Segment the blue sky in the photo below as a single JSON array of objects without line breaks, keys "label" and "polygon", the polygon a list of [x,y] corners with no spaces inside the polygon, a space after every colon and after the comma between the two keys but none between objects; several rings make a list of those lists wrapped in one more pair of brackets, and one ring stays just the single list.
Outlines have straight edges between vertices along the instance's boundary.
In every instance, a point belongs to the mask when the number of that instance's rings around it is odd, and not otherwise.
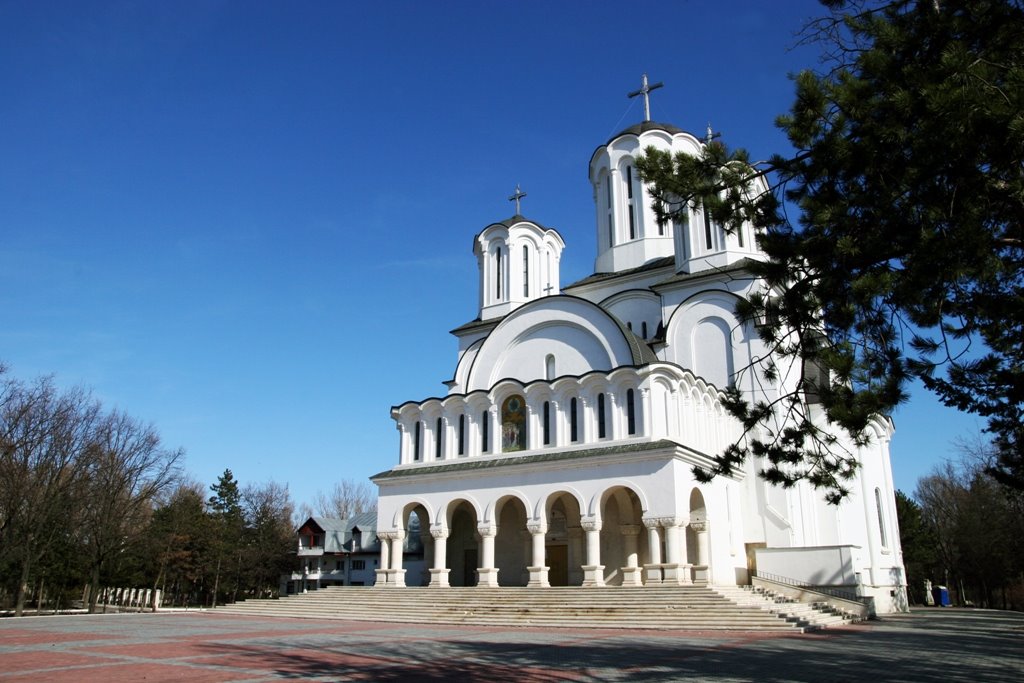
[{"label": "blue sky", "polygon": [[[243,482],[286,482],[298,504],[339,478],[363,479],[396,463],[398,441],[389,406],[444,393],[455,362],[456,342],[447,331],[476,317],[477,273],[470,240],[481,228],[514,212],[506,197],[521,183],[524,215],[559,230],[568,244],[561,263],[563,284],[590,274],[594,256],[594,212],[586,168],[590,154],[615,132],[642,119],[642,104],[627,98],[645,72],[666,86],[651,95],[652,117],[700,133],[710,121],[730,146],[746,146],[756,159],[787,148],[773,118],[787,109],[793,89],[786,75],[815,62],[814,48],[796,47],[795,31],[820,9],[815,2],[447,2],[48,2],[0,0],[0,358],[21,379],[52,373],[60,385],[88,385],[104,403],[155,424],[168,446],[185,448],[187,470],[208,485],[227,467]],[[898,413],[892,460],[896,486],[909,492],[936,462],[953,455],[950,440],[978,432],[978,420],[944,409],[920,390]]]}]

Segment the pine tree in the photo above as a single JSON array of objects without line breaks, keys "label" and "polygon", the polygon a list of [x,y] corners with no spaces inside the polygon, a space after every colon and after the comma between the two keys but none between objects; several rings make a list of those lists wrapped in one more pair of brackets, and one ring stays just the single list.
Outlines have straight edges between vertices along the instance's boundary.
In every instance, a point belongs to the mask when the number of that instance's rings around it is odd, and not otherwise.
[{"label": "pine tree", "polygon": [[[748,220],[761,232],[759,243],[769,260],[751,267],[766,286],[738,309],[745,318],[760,321],[759,333],[777,358],[803,369],[797,387],[770,403],[751,403],[735,390],[728,396],[728,408],[746,426],[745,438],[718,456],[712,470],[696,472],[704,478],[736,469],[749,457],[761,459],[766,479],[786,486],[806,478],[836,503],[845,496],[858,463],[801,407],[806,391],[818,395],[828,421],[843,428],[857,445],[868,442],[868,424],[907,399],[907,385],[917,377],[946,404],[986,417],[999,454],[989,471],[1003,483],[1024,489],[1024,146],[1024,9],[1018,0],[898,0],[886,2],[825,1],[833,13],[809,26],[808,39],[820,41],[827,59],[825,72],[804,71],[795,77],[796,95],[790,113],[778,120],[796,151],[755,165],[746,153],[713,141],[698,158],[649,150],[638,166],[658,204],[659,219],[667,220],[701,204],[729,231]],[[778,382],[781,366],[770,357],[755,369],[769,382]],[[766,428],[780,414],[792,415],[784,430]],[[761,195],[748,191],[761,178],[772,188]]]}]

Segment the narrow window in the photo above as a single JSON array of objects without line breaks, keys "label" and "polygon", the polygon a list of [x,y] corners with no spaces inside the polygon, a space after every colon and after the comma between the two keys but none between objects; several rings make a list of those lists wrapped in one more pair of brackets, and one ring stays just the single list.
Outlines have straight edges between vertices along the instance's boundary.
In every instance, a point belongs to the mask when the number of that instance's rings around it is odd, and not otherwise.
[{"label": "narrow window", "polygon": [[543,445],[550,445],[550,403],[546,400],[543,405]]},{"label": "narrow window", "polygon": [[646,322],[642,322],[642,337],[645,341],[648,337],[648,327]]},{"label": "narrow window", "polygon": [[742,225],[736,232],[739,248],[745,248],[744,239],[744,231]]},{"label": "narrow window", "polygon": [[598,437],[602,439],[606,437],[605,406],[605,396],[602,392],[597,398],[598,424]]},{"label": "narrow window", "polygon": [[524,297],[529,297],[529,251],[528,246],[523,245],[523,293]]},{"label": "narrow window", "polygon": [[612,206],[612,188],[610,175],[608,175],[605,180],[606,188],[606,193],[608,233],[608,244],[609,248],[614,247],[614,228]]},{"label": "narrow window", "polygon": [[502,253],[500,247],[496,253],[496,300],[500,301],[502,298],[502,282],[503,278],[502,263]]},{"label": "narrow window", "polygon": [[633,330],[632,323],[631,321],[627,321],[627,328],[631,331]]},{"label": "narrow window", "polygon": [[421,457],[421,422],[417,421],[415,425],[414,436],[414,461],[419,461]]},{"label": "narrow window", "polygon": [[485,410],[482,414],[481,423],[482,435],[482,446],[481,448],[482,452],[490,452],[489,435],[489,418],[488,411]]},{"label": "narrow window", "polygon": [[631,240],[636,238],[635,213],[633,198],[633,180],[632,167],[627,165],[626,169],[627,175],[627,190],[629,221],[629,235]]},{"label": "narrow window", "polygon": [[626,396],[627,420],[628,435],[636,435],[635,409],[634,394],[634,389],[628,389]]},{"label": "narrow window", "polygon": [[442,458],[443,438],[443,423],[442,418],[438,417],[436,421],[435,444],[435,460],[439,460]]},{"label": "narrow window", "polygon": [[875,488],[875,494],[878,520],[881,543],[882,547],[888,547],[885,526],[881,496],[879,488]]},{"label": "narrow window", "polygon": [[556,375],[555,357],[552,354],[546,355],[545,366],[546,379],[550,381],[554,379]]},{"label": "narrow window", "polygon": [[458,455],[462,457],[465,453],[465,443],[464,439],[465,435],[465,414],[461,414],[459,417],[458,446]]},{"label": "narrow window", "polygon": [[713,247],[712,230],[711,218],[709,212],[706,207],[703,210],[703,215],[705,234],[706,249],[710,251]]},{"label": "narrow window", "polygon": [[570,402],[570,439],[573,443],[578,441],[578,431],[577,408],[577,398],[572,398]]}]

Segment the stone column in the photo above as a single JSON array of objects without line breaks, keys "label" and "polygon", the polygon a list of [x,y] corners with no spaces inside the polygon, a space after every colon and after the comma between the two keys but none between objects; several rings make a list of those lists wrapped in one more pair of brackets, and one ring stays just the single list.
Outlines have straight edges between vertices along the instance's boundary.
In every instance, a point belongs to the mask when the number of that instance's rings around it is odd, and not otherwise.
[{"label": "stone column", "polygon": [[403,567],[403,547],[405,536],[405,530],[401,529],[389,532],[391,544],[392,566],[394,567],[390,571],[390,579],[389,584],[395,587],[406,587],[405,576],[406,571]]},{"label": "stone column", "polygon": [[663,566],[663,582],[668,584],[679,585],[691,583],[691,567],[687,561],[684,531],[688,520],[681,518],[665,517],[660,519],[661,525],[665,528],[667,561]]},{"label": "stone column", "polygon": [[638,537],[640,533],[640,525],[622,524],[618,527],[623,537],[626,560],[626,566],[621,568],[623,576],[622,586],[639,586],[643,585],[642,572],[638,564]]},{"label": "stone column", "polygon": [[548,576],[549,567],[545,565],[546,560],[545,553],[545,542],[546,526],[543,520],[527,522],[527,529],[531,535],[532,557],[531,566],[527,567],[529,575],[528,587],[550,587]]},{"label": "stone column", "polygon": [[605,408],[606,434],[606,438],[611,439],[621,438],[627,434],[625,423],[624,415],[620,415],[616,394],[611,391],[605,391],[606,404]]},{"label": "stone column", "polygon": [[649,562],[644,565],[644,577],[646,585],[657,585],[662,583],[662,569],[660,523],[659,519],[655,518],[644,518],[643,523],[648,532]]},{"label": "stone column", "polygon": [[[389,560],[389,553],[390,549],[388,532],[379,532],[378,537],[381,549],[380,562],[379,568],[375,570],[376,577],[375,586],[384,586],[388,584],[389,572],[390,567]],[[303,592],[306,592],[305,587],[305,581],[303,581]]]},{"label": "stone column", "polygon": [[583,586],[594,587],[604,586],[603,570],[604,566],[600,564],[600,531],[602,527],[601,520],[595,517],[581,519],[581,525],[586,535],[586,558],[587,564],[582,567],[584,573]]},{"label": "stone column", "polygon": [[429,569],[430,577],[429,587],[449,587],[449,576],[450,570],[446,565],[446,542],[449,532],[443,525],[439,523],[431,524],[430,533],[433,539],[433,566]]},{"label": "stone column", "polygon": [[694,568],[695,578],[702,581],[709,581],[710,577],[709,562],[709,523],[705,521],[691,522],[690,526],[694,531],[696,535],[697,549],[697,556]]},{"label": "stone column", "polygon": [[498,406],[492,406],[488,409],[489,431],[489,449],[488,454],[497,454],[502,452],[502,434],[499,410]]},{"label": "stone column", "polygon": [[478,587],[498,587],[497,577],[498,569],[494,567],[494,544],[497,531],[497,526],[487,522],[478,523],[478,531],[481,537],[481,543],[480,566],[477,571],[478,575]]}]

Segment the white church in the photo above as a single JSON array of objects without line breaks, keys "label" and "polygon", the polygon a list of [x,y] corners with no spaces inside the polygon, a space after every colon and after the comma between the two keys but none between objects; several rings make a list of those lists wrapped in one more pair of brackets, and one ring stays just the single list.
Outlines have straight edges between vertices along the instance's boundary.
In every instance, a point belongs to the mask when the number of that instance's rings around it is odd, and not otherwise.
[{"label": "white church", "polygon": [[[674,126],[650,121],[623,130],[594,152],[588,164],[595,205],[596,258],[593,275],[563,286],[558,268],[565,243],[558,232],[521,215],[517,187],[514,216],[484,227],[472,240],[479,271],[479,308],[473,320],[453,330],[459,351],[446,395],[402,403],[391,409],[401,438],[397,465],[371,478],[379,487],[378,535],[382,542],[376,586],[603,587],[703,583],[725,586],[748,583],[754,573],[799,585],[843,587],[873,601],[878,614],[905,608],[905,585],[889,456],[893,424],[885,417],[875,420],[870,446],[846,445],[861,464],[849,498],[839,506],[829,505],[805,482],[788,489],[771,486],[757,476],[757,463],[748,462],[745,470],[701,484],[691,472],[741,437],[740,424],[723,410],[720,389],[735,385],[756,401],[781,390],[758,383],[751,365],[767,353],[754,325],[737,318],[734,307],[758,285],[745,272],[745,263],[762,257],[750,226],[729,235],[696,208],[685,220],[659,226],[634,161],[648,147],[697,155],[706,142]],[[421,535],[424,561],[407,562],[402,553],[408,533]]]}]

